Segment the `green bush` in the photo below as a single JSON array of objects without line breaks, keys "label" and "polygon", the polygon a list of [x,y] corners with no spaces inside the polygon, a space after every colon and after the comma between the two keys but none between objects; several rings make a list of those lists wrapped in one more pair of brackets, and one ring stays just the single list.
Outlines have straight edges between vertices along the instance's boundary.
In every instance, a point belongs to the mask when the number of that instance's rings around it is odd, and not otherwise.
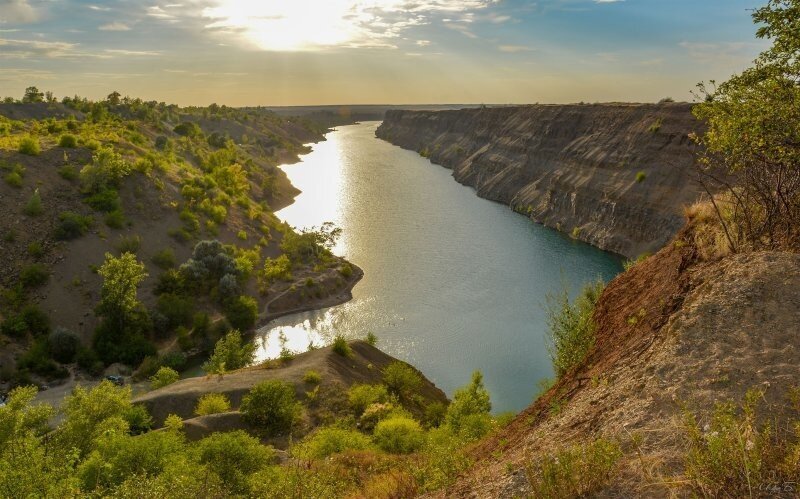
[{"label": "green bush", "polygon": [[109,228],[116,229],[121,229],[125,227],[126,223],[126,219],[123,212],[119,210],[115,210],[110,212],[106,214],[104,218],[104,222]]},{"label": "green bush", "polygon": [[272,448],[261,444],[258,439],[252,437],[243,431],[238,430],[233,432],[221,433],[214,433],[198,442],[197,449],[200,463],[219,476],[226,488],[235,494],[249,495],[249,490],[248,480],[251,475],[267,467],[275,461],[275,454]]},{"label": "green bush", "polygon": [[348,392],[348,399],[350,406],[358,417],[371,405],[378,403],[385,403],[389,401],[389,394],[385,385],[378,385],[358,384],[351,387]]},{"label": "green bush", "polygon": [[292,279],[291,267],[292,268],[291,262],[286,255],[281,255],[274,259],[268,257],[265,261],[262,274],[268,285],[276,280],[291,281]]},{"label": "green bush", "polygon": [[104,364],[99,359],[95,351],[88,348],[79,348],[75,360],[79,367],[91,375],[98,376],[103,372]]},{"label": "green bush", "polygon": [[60,327],[56,327],[50,334],[48,338],[48,344],[50,353],[53,359],[62,363],[70,363],[74,361],[80,347],[80,340],[75,333],[65,328]]},{"label": "green bush", "polygon": [[255,299],[246,295],[242,295],[229,301],[226,305],[225,310],[225,314],[226,318],[234,328],[245,331],[251,329],[255,324],[258,317],[258,305]]},{"label": "green bush", "polygon": [[378,422],[373,434],[373,440],[380,449],[393,454],[406,454],[414,452],[420,449],[423,445],[425,441],[425,435],[424,431],[417,422],[412,419],[404,417],[395,417]]},{"label": "green bush", "polygon": [[49,316],[40,308],[35,305],[31,304],[24,307],[21,312],[20,316],[27,326],[28,330],[35,336],[43,336],[49,334],[51,329]]},{"label": "green bush", "polygon": [[4,179],[7,184],[13,187],[18,188],[22,187],[23,183],[23,179],[21,173],[14,171],[4,175]]},{"label": "green bush", "polygon": [[44,211],[44,209],[39,191],[39,189],[36,189],[29,199],[24,208],[23,213],[28,216],[33,217],[41,215]]},{"label": "green bush", "polygon": [[244,421],[269,436],[286,433],[291,429],[299,414],[300,408],[295,398],[295,390],[291,384],[277,380],[263,382],[253,387],[248,394],[243,397],[240,408]]},{"label": "green bush", "polygon": [[334,340],[332,347],[333,352],[344,357],[348,357],[349,358],[353,356],[353,352],[345,337],[341,335],[337,335]]},{"label": "green bush", "polygon": [[[460,430],[466,418],[476,415],[484,415],[488,416],[491,410],[491,406],[490,395],[484,386],[482,374],[478,371],[473,373],[471,383],[465,387],[456,390],[451,403],[448,408],[446,416],[446,421],[449,426],[456,431]],[[470,421],[471,424],[477,421]]]},{"label": "green bush", "polygon": [[34,258],[41,258],[44,254],[44,249],[41,243],[37,241],[33,241],[28,246],[27,251],[30,256]]},{"label": "green bush", "polygon": [[85,199],[85,201],[89,206],[98,211],[108,213],[121,210],[121,201],[117,190],[109,188],[107,188],[95,193]]},{"label": "green bush", "polygon": [[126,253],[130,253],[134,254],[138,253],[141,246],[141,236],[135,235],[129,236],[120,236],[119,240],[116,246],[118,253],[122,254]]},{"label": "green bush", "polygon": [[603,282],[599,281],[587,285],[573,303],[570,302],[568,292],[564,290],[556,295],[548,295],[548,306],[547,310],[549,331],[549,344],[548,348],[557,376],[561,376],[581,363],[594,345],[595,339],[595,325],[593,317],[595,307],[604,287]]},{"label": "green bush", "polygon": [[180,326],[186,326],[191,325],[195,308],[194,300],[190,297],[167,293],[159,295],[157,303],[157,310],[167,318],[167,328],[171,331]]},{"label": "green bush", "polygon": [[231,405],[227,396],[221,393],[207,393],[199,398],[195,411],[196,416],[202,416],[227,412],[231,410]]},{"label": "green bush", "polygon": [[38,138],[31,136],[25,136],[20,142],[18,150],[19,153],[31,156],[38,156],[41,151],[39,142]]},{"label": "green bush", "polygon": [[333,427],[327,427],[320,429],[309,436],[296,447],[292,451],[295,456],[305,459],[324,459],[332,455],[351,450],[361,451],[374,448],[373,444],[367,436],[357,431]]},{"label": "green bush", "polygon": [[242,368],[252,363],[255,350],[255,345],[251,342],[243,342],[239,331],[235,330],[229,332],[216,343],[213,353],[203,367],[206,372],[210,374],[220,374]]},{"label": "green bush", "polygon": [[20,274],[20,283],[26,288],[35,288],[44,285],[48,280],[50,276],[50,273],[45,265],[36,263],[38,264],[31,264],[23,269]]},{"label": "green bush", "polygon": [[348,263],[344,263],[339,270],[340,274],[346,279],[350,279],[351,278],[353,274],[353,270],[352,266]]},{"label": "green bush", "polygon": [[64,179],[70,181],[76,181],[79,177],[79,173],[77,169],[72,165],[64,165],[58,169],[58,174]]},{"label": "green bush", "polygon": [[77,148],[77,138],[73,135],[69,134],[65,134],[60,137],[59,142],[59,147],[66,148]]},{"label": "green bush", "polygon": [[85,234],[90,228],[92,221],[91,217],[83,216],[76,213],[67,211],[63,212],[59,215],[59,222],[55,230],[55,237],[60,240],[69,240],[78,238]]},{"label": "green bush", "polygon": [[421,375],[413,368],[404,362],[394,361],[383,370],[383,380],[391,393],[404,398],[408,398],[421,388],[423,381]]},{"label": "green bush", "polygon": [[321,383],[322,379],[321,375],[317,371],[313,370],[309,370],[304,374],[303,379],[304,383],[313,385],[317,385]]},{"label": "green bush", "polygon": [[532,489],[531,497],[589,497],[600,491],[610,482],[618,462],[622,455],[621,449],[617,443],[601,439],[585,445],[577,445],[555,454],[546,456],[530,464],[526,470],[527,477]]},{"label": "green bush", "polygon": [[167,386],[176,382],[180,379],[180,374],[172,368],[166,367],[161,367],[150,379],[150,383],[151,389],[155,390]]},{"label": "green bush", "polygon": [[376,346],[378,339],[376,335],[372,332],[370,330],[367,335],[365,340],[368,344],[372,346]]},{"label": "green bush", "polygon": [[637,183],[641,183],[645,181],[647,177],[646,173],[643,171],[639,171],[636,175],[636,181]]},{"label": "green bush", "polygon": [[176,259],[173,250],[170,248],[165,248],[154,255],[151,260],[155,265],[163,270],[174,268],[176,264]]},{"label": "green bush", "polygon": [[47,378],[64,378],[69,375],[68,371],[54,362],[50,357],[50,353],[48,347],[48,342],[46,338],[38,338],[32,345],[17,361],[17,368],[23,370],[28,370]]}]

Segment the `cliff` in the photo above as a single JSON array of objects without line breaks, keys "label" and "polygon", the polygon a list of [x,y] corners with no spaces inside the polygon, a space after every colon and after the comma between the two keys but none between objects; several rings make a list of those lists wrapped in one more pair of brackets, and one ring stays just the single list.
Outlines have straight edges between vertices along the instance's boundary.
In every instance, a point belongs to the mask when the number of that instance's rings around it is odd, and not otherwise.
[{"label": "cliff", "polygon": [[688,135],[700,126],[691,113],[691,105],[682,103],[656,104],[540,105],[518,107],[469,109],[436,112],[389,110],[377,133],[378,137],[401,147],[413,150],[452,170],[457,181],[475,188],[479,196],[507,204],[535,221],[570,234],[597,247],[633,258],[645,252],[653,252],[664,246],[683,226],[682,206],[695,202],[701,195],[701,188],[690,179],[696,148]]}]

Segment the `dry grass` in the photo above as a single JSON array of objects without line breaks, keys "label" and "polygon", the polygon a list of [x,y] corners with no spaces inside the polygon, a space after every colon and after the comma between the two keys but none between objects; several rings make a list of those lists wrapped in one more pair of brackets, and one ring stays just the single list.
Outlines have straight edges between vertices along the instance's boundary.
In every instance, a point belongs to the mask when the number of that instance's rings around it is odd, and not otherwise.
[{"label": "dry grass", "polygon": [[[694,238],[694,244],[701,259],[707,261],[718,260],[734,252],[714,205],[709,201],[703,201],[684,208],[684,214],[692,228],[692,234]],[[716,199],[717,207],[730,228],[732,221],[729,211],[730,204],[724,199]],[[735,231],[730,231],[729,227],[729,233],[736,243]]]}]

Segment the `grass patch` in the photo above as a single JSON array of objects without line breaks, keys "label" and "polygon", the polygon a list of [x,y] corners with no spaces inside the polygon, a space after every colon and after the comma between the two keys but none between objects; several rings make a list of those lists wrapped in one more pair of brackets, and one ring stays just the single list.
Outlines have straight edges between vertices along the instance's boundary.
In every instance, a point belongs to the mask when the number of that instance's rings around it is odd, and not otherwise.
[{"label": "grass patch", "polygon": [[554,454],[548,455],[527,466],[526,474],[532,489],[531,497],[555,498],[578,497],[588,497],[597,492],[610,482],[619,460],[623,455],[618,443],[603,439],[600,439],[588,444],[577,445]]},{"label": "grass patch", "polygon": [[547,315],[549,330],[549,344],[548,348],[557,376],[562,376],[567,372],[579,365],[585,359],[595,342],[595,324],[593,318],[595,306],[604,287],[602,280],[587,285],[573,302],[570,301],[569,295],[566,289],[555,295],[551,294],[547,296]]}]

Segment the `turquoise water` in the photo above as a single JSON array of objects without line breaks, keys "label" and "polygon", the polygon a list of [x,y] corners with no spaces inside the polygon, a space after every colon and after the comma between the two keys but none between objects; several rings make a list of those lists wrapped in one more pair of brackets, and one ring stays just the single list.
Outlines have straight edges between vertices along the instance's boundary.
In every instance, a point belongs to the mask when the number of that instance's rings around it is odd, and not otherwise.
[{"label": "turquoise water", "polygon": [[370,330],[379,337],[378,347],[416,366],[450,396],[455,388],[467,383],[473,370],[481,370],[492,395],[495,411],[518,411],[530,404],[540,379],[553,375],[546,347],[546,295],[567,286],[574,291],[597,277],[609,280],[621,270],[621,259],[536,224],[502,205],[478,198],[472,189],[458,184],[447,169],[374,137],[378,122],[343,127],[331,133],[297,164],[283,167],[294,185],[303,191],[293,204],[276,214],[294,227],[309,227],[332,221],[344,230],[335,252],[361,267],[366,276],[354,289],[352,302],[323,310],[284,317],[262,328],[256,338],[259,358],[277,357],[282,345],[303,352],[311,340],[318,346],[340,333],[352,338],[363,338]]}]

